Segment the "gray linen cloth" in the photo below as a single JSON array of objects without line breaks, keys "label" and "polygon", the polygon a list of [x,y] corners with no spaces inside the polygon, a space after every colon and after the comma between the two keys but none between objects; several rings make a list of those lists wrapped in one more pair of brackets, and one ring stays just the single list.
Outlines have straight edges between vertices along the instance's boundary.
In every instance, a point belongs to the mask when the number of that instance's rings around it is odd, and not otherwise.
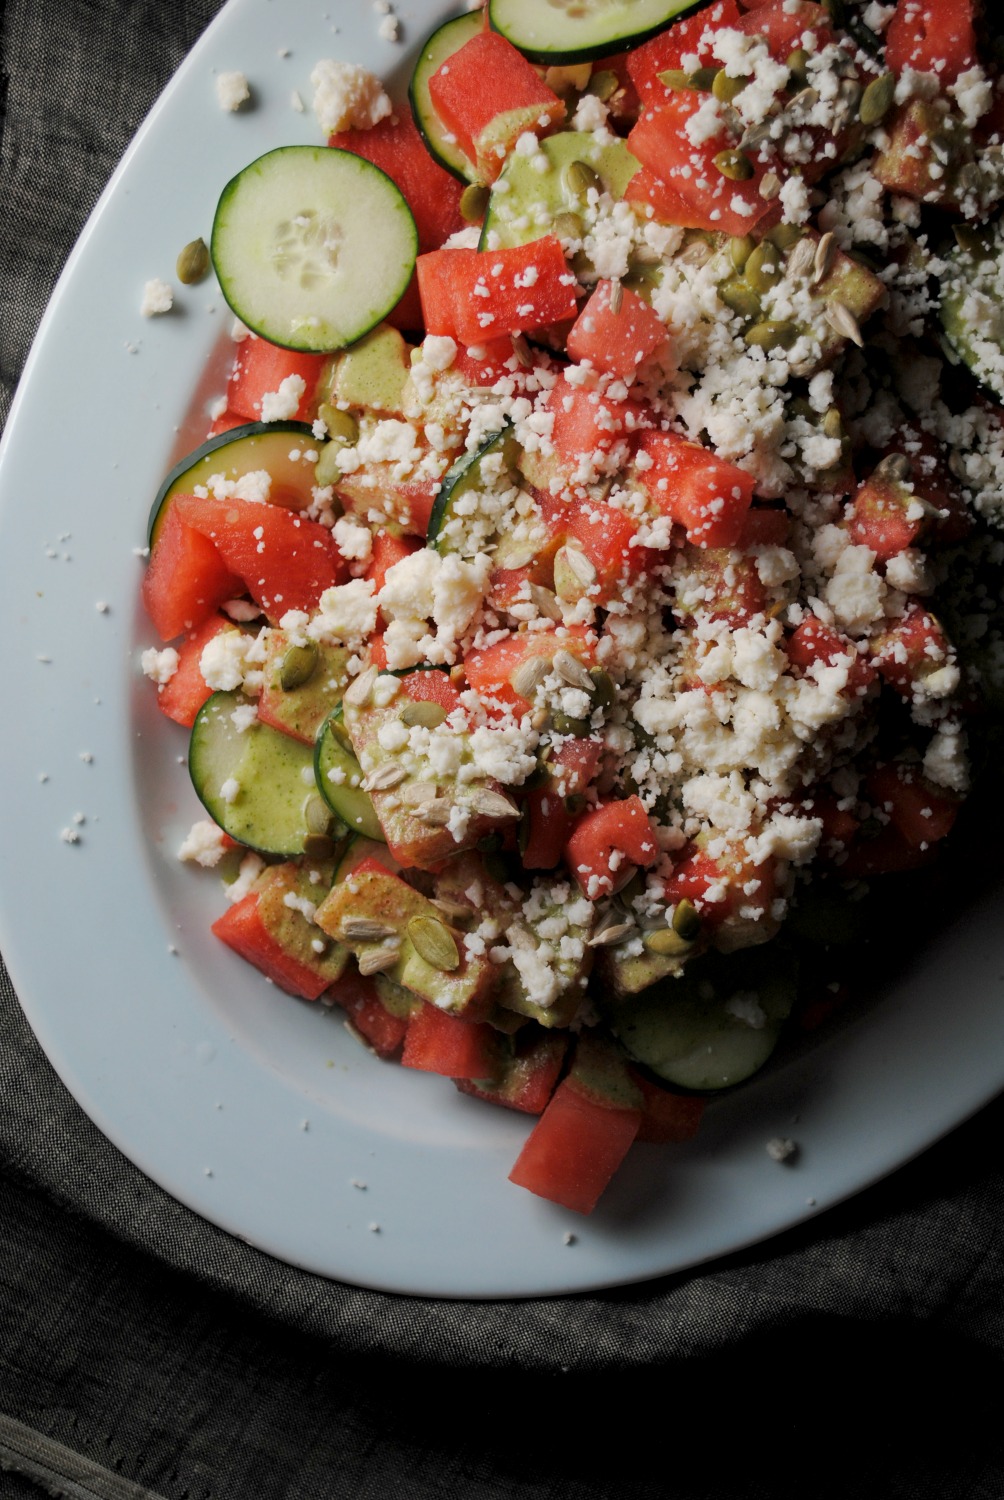
[{"label": "gray linen cloth", "polygon": [[[316,1500],[328,1496],[638,1497],[905,1496],[950,1500],[1003,1494],[999,1431],[1004,1318],[999,1103],[889,1180],[797,1232],[690,1275],[600,1294],[515,1303],[446,1303],[377,1294],[326,1281],[275,1262],[192,1215],[126,1162],[81,1112],[46,1063],[0,966],[0,1497],[53,1494],[97,1500]],[[4,419],[36,325],[63,261],[104,183],[147,109],[217,7],[217,0],[7,1],[2,30],[3,135],[0,186],[0,420]]]}]

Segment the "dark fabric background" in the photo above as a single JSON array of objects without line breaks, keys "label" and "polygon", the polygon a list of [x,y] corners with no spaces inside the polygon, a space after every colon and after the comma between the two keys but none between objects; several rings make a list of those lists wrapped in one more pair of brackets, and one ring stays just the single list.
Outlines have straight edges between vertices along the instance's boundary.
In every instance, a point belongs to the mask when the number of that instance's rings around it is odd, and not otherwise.
[{"label": "dark fabric background", "polygon": [[[785,1238],[691,1276],[590,1296],[512,1304],[433,1304],[350,1289],[281,1266],[190,1215],[132,1168],[83,1116],[47,1066],[0,967],[0,1498],[26,1500],[41,1493],[38,1462],[15,1457],[26,1428],[58,1443],[48,1492],[86,1500],[259,1500],[388,1497],[690,1497],[882,1496],[961,1500],[1004,1495],[1000,1435],[1004,1302],[1000,1102],[887,1182]],[[5,418],[31,339],[63,261],[110,171],[153,100],[218,6],[215,0],[7,0],[2,23],[3,166],[0,170],[0,422]]]}]

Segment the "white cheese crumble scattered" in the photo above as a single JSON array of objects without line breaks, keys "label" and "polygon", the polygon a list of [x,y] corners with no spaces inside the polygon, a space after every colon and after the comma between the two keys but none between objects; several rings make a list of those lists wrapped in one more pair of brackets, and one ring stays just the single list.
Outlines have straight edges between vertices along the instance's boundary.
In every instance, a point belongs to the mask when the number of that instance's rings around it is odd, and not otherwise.
[{"label": "white cheese crumble scattered", "polygon": [[179,654],[175,648],[167,647],[162,649],[150,648],[143,651],[140,661],[142,670],[145,675],[160,686],[166,685],[176,673],[179,663]]},{"label": "white cheese crumble scattered", "polygon": [[295,418],[301,401],[306,389],[305,380],[300,375],[292,374],[282,379],[276,392],[266,392],[261,398],[261,420],[265,422],[289,420]]},{"label": "white cheese crumble scattered", "polygon": [[215,81],[216,96],[220,108],[227,112],[236,112],[250,99],[251,93],[248,80],[244,73],[239,71],[225,71],[218,74]]},{"label": "white cheese crumble scattered", "polygon": [[173,289],[170,284],[160,278],[153,278],[145,282],[140,311],[144,317],[151,317],[168,313],[173,308]]},{"label": "white cheese crumble scattered", "polygon": [[178,860],[184,862],[194,862],[206,868],[216,867],[226,850],[226,837],[222,829],[211,820],[203,819],[193,824],[178,851]]},{"label": "white cheese crumble scattered", "polygon": [[318,60],[310,76],[310,81],[314,88],[313,108],[322,131],[329,135],[352,129],[368,130],[392,113],[392,104],[380,81],[375,75],[358,65],[330,59]]}]

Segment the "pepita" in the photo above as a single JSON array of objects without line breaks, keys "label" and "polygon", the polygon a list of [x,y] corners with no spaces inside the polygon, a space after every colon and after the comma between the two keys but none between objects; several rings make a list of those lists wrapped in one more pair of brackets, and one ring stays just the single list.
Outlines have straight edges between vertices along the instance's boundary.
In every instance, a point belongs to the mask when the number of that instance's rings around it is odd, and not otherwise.
[{"label": "pepita", "polygon": [[407,935],[420,957],[433,967],[445,973],[458,969],[460,962],[459,949],[448,927],[436,918],[428,915],[417,915],[407,923]]},{"label": "pepita", "polygon": [[701,922],[700,916],[693,904],[685,898],[677,903],[672,916],[672,926],[674,931],[687,942],[694,942],[699,935]]},{"label": "pepita", "polygon": [[768,241],[763,241],[751,254],[747,262],[744,273],[747,282],[757,294],[767,293],[780,279],[782,274],[779,251]]},{"label": "pepita", "polygon": [[318,665],[319,653],[316,643],[311,640],[304,643],[290,646],[283,655],[280,662],[278,676],[280,688],[285,692],[292,691],[303,686],[311,679]]},{"label": "pepita", "polygon": [[834,407],[827,410],[821,424],[824,436],[831,439],[844,439],[844,429],[840,410]]},{"label": "pepita", "polygon": [[732,77],[722,68],[717,71],[712,82],[711,92],[721,103],[731,103],[746,87],[751,80],[750,76],[744,75]]},{"label": "pepita", "polygon": [[462,191],[459,202],[459,209],[461,217],[469,224],[479,223],[483,218],[487,207],[490,194],[488,187],[480,183],[470,183]]},{"label": "pepita", "polygon": [[210,253],[204,241],[201,237],[188,243],[179,254],[176,263],[176,273],[179,280],[185,285],[197,284],[206,276],[210,267]]},{"label": "pepita", "polygon": [[590,189],[600,190],[603,184],[597,172],[585,162],[575,159],[567,164],[563,173],[563,183],[568,193],[575,198],[584,198]]},{"label": "pepita", "polygon": [[303,846],[303,852],[306,859],[314,863],[326,861],[332,857],[336,846],[335,841],[328,833],[308,833],[304,839]]},{"label": "pepita", "polygon": [[983,233],[968,223],[960,223],[953,226],[953,231],[956,242],[961,250],[970,255],[983,259],[988,253],[988,247]]},{"label": "pepita", "polygon": [[753,320],[760,319],[762,309],[759,296],[745,280],[735,277],[719,285],[717,291],[720,300],[732,311],[741,317]]},{"label": "pepita", "polygon": [[610,70],[603,69],[592,74],[586,87],[585,92],[598,98],[604,103],[609,101],[620,86],[620,82],[617,74]]},{"label": "pepita", "polygon": [[327,442],[322,449],[314,473],[316,484],[320,487],[325,488],[339,483],[342,477],[342,473],[339,463],[340,455],[344,445],[332,442]]},{"label": "pepita", "polygon": [[591,692],[594,707],[605,710],[612,706],[616,700],[616,688],[613,680],[607,672],[600,668],[594,667],[588,672],[593,685]]},{"label": "pepita", "polygon": [[318,409],[318,416],[328,430],[329,442],[347,446],[354,446],[359,436],[359,423],[350,413],[328,403],[322,403]]},{"label": "pepita", "polygon": [[554,732],[561,736],[580,738],[586,738],[590,732],[590,726],[587,720],[573,717],[560,711],[551,714],[551,722]]},{"label": "pepita", "polygon": [[643,945],[648,951],[661,956],[672,957],[683,956],[694,946],[671,927],[667,927],[646,932],[643,938]]},{"label": "pepita", "polygon": [[787,320],[765,320],[747,329],[744,334],[744,340],[748,345],[768,350],[776,348],[789,349],[797,341],[798,329],[794,322]]},{"label": "pepita", "polygon": [[551,231],[556,238],[563,239],[577,240],[582,238],[584,230],[583,222],[577,213],[566,211],[556,215],[551,222]]},{"label": "pepita", "polygon": [[404,703],[397,716],[406,727],[422,727],[432,730],[444,723],[447,717],[446,709],[440,704],[429,700],[412,701]]},{"label": "pepita", "polygon": [[701,67],[689,74],[687,87],[702,92],[710,92],[713,87],[715,76],[719,70],[712,67]]},{"label": "pepita", "polygon": [[722,176],[729,180],[738,182],[747,181],[754,176],[754,168],[752,162],[741,150],[733,148],[718,152],[713,159],[714,166]]},{"label": "pepita", "polygon": [[756,246],[756,242],[751,235],[731,237],[729,248],[729,257],[732,265],[737,273],[742,273],[751,254]]},{"label": "pepita", "polygon": [[894,102],[896,83],[896,77],[892,72],[888,72],[872,80],[865,88],[859,103],[859,120],[866,126],[876,125],[885,117]]},{"label": "pepita", "polygon": [[303,813],[305,826],[309,835],[320,835],[327,836],[330,832],[332,824],[332,813],[324,799],[316,793],[311,793],[304,806]]},{"label": "pepita", "polygon": [[782,253],[790,251],[804,236],[804,231],[799,225],[783,222],[777,225],[764,236],[765,240],[772,244]]},{"label": "pepita", "polygon": [[805,87],[808,79],[808,73],[809,53],[803,48],[796,48],[786,57],[785,64],[789,72],[789,90],[793,87],[795,92]]}]

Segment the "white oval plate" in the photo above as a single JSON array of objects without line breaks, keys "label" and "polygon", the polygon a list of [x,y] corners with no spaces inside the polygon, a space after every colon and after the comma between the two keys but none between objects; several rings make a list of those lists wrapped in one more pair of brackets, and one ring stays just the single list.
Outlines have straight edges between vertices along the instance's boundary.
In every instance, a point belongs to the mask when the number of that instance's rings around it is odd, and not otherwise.
[{"label": "white oval plate", "polygon": [[[179,291],[175,312],[149,321],[139,315],[144,281],[172,275],[177,250],[209,227],[221,185],[267,148],[319,139],[312,117],[291,108],[293,88],[310,104],[309,72],[318,57],[337,56],[373,67],[401,93],[416,45],[447,12],[439,0],[397,5],[404,45],[380,41],[370,5],[344,3],[326,18],[320,0],[232,0],[198,44],[143,126],[86,227],[47,311],[8,426],[0,474],[0,637],[5,641],[8,717],[0,782],[0,939],[26,1014],[59,1075],[97,1125],[143,1171],[199,1214],[289,1263],[373,1289],[451,1297],[530,1296],[623,1283],[681,1269],[762,1240],[851,1194],[912,1156],[991,1097],[1004,1082],[1004,1023],[991,904],[977,910],[866,1016],[709,1108],[700,1138],[684,1148],[637,1148],[592,1217],[582,1220],[507,1183],[529,1121],[458,1095],[447,1081],[379,1062],[356,1044],[331,1013],[283,997],[209,934],[223,903],[215,876],[178,865],[176,849],[200,810],[181,764],[187,737],[161,716],[137,660],[154,636],[137,602],[148,509],[163,473],[205,433],[207,402],[222,389],[230,317],[214,284]],[[244,70],[254,89],[254,109],[225,115],[215,101],[214,70]],[[774,1134],[796,1135],[803,1149],[796,1168],[778,1167],[764,1151]]]}]

